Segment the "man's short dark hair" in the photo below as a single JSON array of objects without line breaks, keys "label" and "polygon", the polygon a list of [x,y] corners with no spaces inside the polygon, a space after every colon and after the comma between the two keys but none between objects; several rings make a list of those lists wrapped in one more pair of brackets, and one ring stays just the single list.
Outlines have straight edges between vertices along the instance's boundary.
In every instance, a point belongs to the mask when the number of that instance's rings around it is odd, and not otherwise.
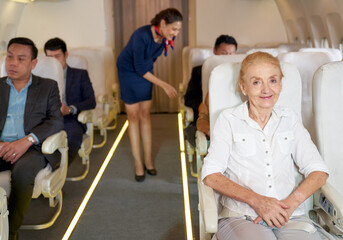
[{"label": "man's short dark hair", "polygon": [[62,39],[58,38],[52,38],[45,43],[44,48],[44,50],[45,54],[47,50],[55,51],[61,49],[64,54],[67,50],[67,47],[65,42]]},{"label": "man's short dark hair", "polygon": [[7,46],[7,51],[11,45],[14,44],[19,44],[29,46],[31,49],[31,58],[32,60],[36,59],[38,54],[38,50],[33,41],[30,39],[23,37],[19,37],[15,38],[12,38],[9,42]]},{"label": "man's short dark hair", "polygon": [[228,44],[232,44],[235,45],[236,51],[237,49],[237,43],[235,39],[231,36],[227,35],[220,35],[216,40],[214,48],[217,49],[220,45],[222,43]]}]

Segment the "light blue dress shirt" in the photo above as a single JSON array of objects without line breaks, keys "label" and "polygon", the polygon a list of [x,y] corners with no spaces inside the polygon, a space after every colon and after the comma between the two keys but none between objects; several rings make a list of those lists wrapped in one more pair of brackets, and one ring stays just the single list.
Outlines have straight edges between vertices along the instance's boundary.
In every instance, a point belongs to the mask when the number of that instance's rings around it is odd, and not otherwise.
[{"label": "light blue dress shirt", "polygon": [[[28,91],[28,87],[32,84],[32,76],[31,74],[29,81],[25,87],[18,92],[13,85],[12,81],[8,76],[6,82],[10,87],[9,101],[7,114],[6,119],[2,133],[0,137],[0,141],[7,142],[12,142],[25,137],[24,124],[24,115],[27,96]],[[33,133],[29,133],[35,138],[37,145],[39,141],[37,137]]]}]

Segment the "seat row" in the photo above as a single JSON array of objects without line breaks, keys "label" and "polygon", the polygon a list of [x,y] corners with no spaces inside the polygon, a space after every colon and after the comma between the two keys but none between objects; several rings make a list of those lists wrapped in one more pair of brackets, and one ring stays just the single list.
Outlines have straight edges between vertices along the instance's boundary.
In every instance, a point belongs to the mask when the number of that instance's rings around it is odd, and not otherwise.
[{"label": "seat row", "polygon": [[[78,116],[78,120],[87,126],[81,146],[78,152],[84,166],[84,172],[79,176],[67,178],[68,161],[67,150],[68,152],[66,133],[62,131],[52,136],[45,140],[42,147],[42,151],[48,153],[52,153],[58,149],[61,153],[61,163],[58,169],[52,172],[49,166],[39,172],[36,178],[33,195],[34,199],[42,194],[46,197],[50,199],[50,207],[56,207],[55,214],[48,223],[38,225],[22,226],[22,229],[41,229],[46,228],[52,225],[60,213],[62,206],[62,188],[66,180],[70,180],[75,181],[84,179],[89,171],[90,163],[89,156],[93,148],[100,148],[107,142],[107,131],[115,129],[117,120],[117,112],[119,109],[118,88],[114,82],[114,58],[112,49],[105,47],[86,47],[84,48],[77,48],[69,50],[69,56],[66,63],[71,67],[89,70],[88,71],[96,97],[97,105],[95,109],[81,112]],[[39,76],[52,79],[57,81],[61,97],[64,86],[63,70],[60,63],[55,59],[39,53],[38,62],[32,73]],[[8,229],[6,198],[9,194],[10,190],[10,171],[0,172],[0,231],[0,239],[7,239]],[[5,69],[5,52],[0,55],[0,77],[7,75]],[[99,133],[102,139],[100,143],[94,144],[94,135]]]}]

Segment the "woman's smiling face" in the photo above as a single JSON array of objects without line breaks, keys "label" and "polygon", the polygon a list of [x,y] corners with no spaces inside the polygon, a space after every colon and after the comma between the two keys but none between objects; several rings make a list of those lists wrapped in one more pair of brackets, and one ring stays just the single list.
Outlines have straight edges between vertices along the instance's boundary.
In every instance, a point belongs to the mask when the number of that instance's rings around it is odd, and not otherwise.
[{"label": "woman's smiling face", "polygon": [[282,87],[282,81],[281,83],[282,76],[280,71],[278,67],[268,62],[260,62],[262,63],[253,64],[248,67],[245,76],[244,80],[240,82],[240,87],[244,95],[248,96],[250,106],[260,110],[272,109],[279,97]]}]

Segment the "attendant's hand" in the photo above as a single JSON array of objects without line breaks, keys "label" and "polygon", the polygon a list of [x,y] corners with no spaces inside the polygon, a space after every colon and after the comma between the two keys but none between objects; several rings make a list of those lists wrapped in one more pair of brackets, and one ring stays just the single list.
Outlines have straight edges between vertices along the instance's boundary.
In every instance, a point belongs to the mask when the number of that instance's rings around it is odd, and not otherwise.
[{"label": "attendant's hand", "polygon": [[262,196],[260,195],[256,201],[254,203],[252,207],[258,215],[258,216],[254,221],[254,223],[258,224],[261,220],[264,220],[270,228],[276,227],[280,228],[286,224],[290,216],[288,211],[289,207],[288,205],[287,205],[282,201],[273,198]]},{"label": "attendant's hand", "polygon": [[71,114],[69,112],[70,107],[65,105],[63,102],[61,106],[61,111],[63,116]]},{"label": "attendant's hand", "polygon": [[32,144],[31,142],[26,139],[26,137],[23,138],[18,140],[10,143],[11,142],[3,142],[5,143],[1,144],[0,153],[0,158],[2,158],[4,160],[13,164],[25,153]]},{"label": "attendant's hand", "polygon": [[172,86],[171,85],[166,83],[166,84],[162,87],[165,92],[168,96],[170,98],[174,98],[178,96],[177,90]]}]

